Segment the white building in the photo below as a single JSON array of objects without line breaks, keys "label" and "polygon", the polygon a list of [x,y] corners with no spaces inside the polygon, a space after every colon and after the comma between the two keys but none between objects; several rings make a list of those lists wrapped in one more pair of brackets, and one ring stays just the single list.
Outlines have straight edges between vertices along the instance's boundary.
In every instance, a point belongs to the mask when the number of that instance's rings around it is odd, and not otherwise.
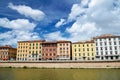
[{"label": "white building", "polygon": [[103,35],[95,37],[94,36],[94,40],[96,47],[96,60],[120,60],[120,36],[116,36],[109,34],[105,35]]}]

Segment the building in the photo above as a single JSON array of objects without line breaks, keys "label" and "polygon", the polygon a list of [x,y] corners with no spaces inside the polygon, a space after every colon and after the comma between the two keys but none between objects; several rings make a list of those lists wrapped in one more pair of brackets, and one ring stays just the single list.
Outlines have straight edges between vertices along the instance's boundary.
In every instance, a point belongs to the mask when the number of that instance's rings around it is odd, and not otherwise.
[{"label": "building", "polygon": [[95,37],[94,38],[95,43],[96,47],[96,60],[120,60],[120,36],[110,35],[112,34],[105,34],[107,35],[103,35]]},{"label": "building", "polygon": [[17,60],[20,61],[38,61],[42,59],[42,42],[45,42],[45,40],[35,40],[31,41],[20,41],[19,40],[18,45],[17,49],[18,47],[17,52]]},{"label": "building", "polygon": [[71,48],[71,41],[57,41],[57,59],[60,60],[71,60],[72,59]]},{"label": "building", "polygon": [[42,60],[55,60],[57,55],[56,56],[57,52],[57,43],[55,42],[43,42],[42,45]]},{"label": "building", "polygon": [[10,46],[11,45],[8,45],[4,46],[0,46],[0,60],[15,60],[16,58],[17,49]]},{"label": "building", "polygon": [[94,40],[89,41],[79,42],[72,43],[72,60],[95,60],[96,52],[95,47]]}]

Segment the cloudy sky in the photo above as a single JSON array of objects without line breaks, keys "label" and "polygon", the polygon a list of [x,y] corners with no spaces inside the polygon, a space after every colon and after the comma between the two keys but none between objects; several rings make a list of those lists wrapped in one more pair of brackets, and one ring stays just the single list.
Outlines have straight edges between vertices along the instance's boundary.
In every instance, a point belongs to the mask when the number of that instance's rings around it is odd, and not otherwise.
[{"label": "cloudy sky", "polygon": [[52,40],[70,40],[74,42],[77,41],[90,39],[91,37],[102,34],[119,34],[120,32],[120,0],[0,0],[0,45],[11,45],[15,46],[17,45],[17,41],[30,40],[37,40],[41,39]]}]

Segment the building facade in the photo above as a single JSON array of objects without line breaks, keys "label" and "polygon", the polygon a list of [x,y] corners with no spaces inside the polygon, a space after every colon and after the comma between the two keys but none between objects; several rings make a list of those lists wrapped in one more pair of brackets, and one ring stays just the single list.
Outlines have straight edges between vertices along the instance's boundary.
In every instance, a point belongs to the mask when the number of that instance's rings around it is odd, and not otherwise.
[{"label": "building facade", "polygon": [[90,41],[80,42],[76,42],[72,44],[72,60],[95,60],[96,55],[96,51],[94,41],[92,40]]},{"label": "building facade", "polygon": [[55,42],[43,42],[42,45],[42,60],[56,60],[57,52],[57,43]]},{"label": "building facade", "polygon": [[116,36],[109,34],[105,34],[107,35],[103,35],[95,37],[94,38],[95,43],[96,47],[96,60],[120,60],[120,36]]},{"label": "building facade", "polygon": [[71,46],[71,41],[57,41],[57,59],[60,60],[71,60],[72,59]]},{"label": "building facade", "polygon": [[11,45],[8,45],[4,46],[0,46],[0,60],[15,60],[16,59],[17,49],[10,46]]},{"label": "building facade", "polygon": [[18,47],[17,52],[17,60],[20,61],[38,61],[42,59],[42,42],[45,42],[45,40],[36,40],[32,41],[20,41],[19,40],[18,45],[17,49]]}]

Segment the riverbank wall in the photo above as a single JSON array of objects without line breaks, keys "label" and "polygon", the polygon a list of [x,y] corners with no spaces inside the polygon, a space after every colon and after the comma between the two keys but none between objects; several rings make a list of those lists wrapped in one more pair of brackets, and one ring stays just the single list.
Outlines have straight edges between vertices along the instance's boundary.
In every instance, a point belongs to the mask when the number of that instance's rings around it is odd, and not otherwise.
[{"label": "riverbank wall", "polygon": [[0,62],[0,67],[10,67],[21,68],[25,67],[30,68],[34,68],[32,67],[37,68],[120,68],[120,62]]}]

